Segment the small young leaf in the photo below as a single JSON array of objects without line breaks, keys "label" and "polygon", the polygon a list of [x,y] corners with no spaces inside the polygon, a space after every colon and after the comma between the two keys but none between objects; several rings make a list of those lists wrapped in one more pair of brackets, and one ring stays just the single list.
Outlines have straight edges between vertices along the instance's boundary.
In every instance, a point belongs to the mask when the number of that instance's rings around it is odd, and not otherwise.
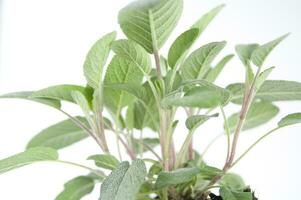
[{"label": "small young leaf", "polygon": [[131,62],[144,74],[148,74],[151,70],[151,61],[149,56],[147,52],[138,44],[133,41],[124,39],[122,40],[118,40],[114,42],[113,41],[112,47],[113,51],[120,57],[124,58]]},{"label": "small young leaf", "polygon": [[[43,130],[34,137],[31,139],[26,148],[29,149],[29,148],[40,147],[49,147],[55,149],[60,149],[66,147],[82,140],[88,136],[86,132],[77,126],[71,119],[67,119],[67,120],[62,121],[51,126]],[[82,117],[74,117],[78,120],[87,126],[88,122]]]},{"label": "small young leaf", "polygon": [[203,162],[201,166],[201,173],[198,175],[203,178],[202,179],[211,181],[214,177],[219,176],[220,176],[224,175],[224,171],[215,167],[209,166]]},{"label": "small young leaf", "polygon": [[259,67],[263,67],[262,66],[264,62],[267,57],[275,47],[289,35],[290,34],[286,34],[270,42],[260,46],[254,50],[251,56],[251,59],[254,64]]},{"label": "small young leaf", "polygon": [[102,82],[102,76],[103,68],[107,60],[110,50],[111,43],[115,40],[116,36],[116,32],[112,32],[104,36],[95,43],[90,50],[87,55],[86,58],[84,65],[84,74],[86,78],[89,85],[94,88],[98,88],[100,85],[101,80]]},{"label": "small young leaf", "polygon": [[95,165],[102,168],[106,169],[113,170],[119,165],[119,161],[113,156],[108,154],[104,154],[100,155],[94,155],[89,157],[88,160],[93,160],[95,161]]},{"label": "small young leaf", "polygon": [[[247,115],[246,118],[243,128],[243,130],[251,129],[266,123],[269,121],[279,113],[279,108],[272,104],[268,102],[254,102],[251,106]],[[228,123],[230,131],[233,132],[235,129],[239,119],[239,113],[235,113],[228,118]]]},{"label": "small young leaf", "polygon": [[271,67],[267,69],[260,73],[257,80],[255,84],[256,89],[258,90],[266,80],[275,67]]},{"label": "small young leaf", "polygon": [[[143,152],[145,152],[149,151],[149,149],[145,147],[147,146],[153,149],[154,148],[160,144],[159,138],[143,138]],[[135,150],[135,152],[139,152],[140,150],[140,143],[141,141],[142,140],[138,139],[133,138],[133,147]]]},{"label": "small young leaf", "polygon": [[135,160],[131,165],[127,162],[123,162],[114,170],[112,172],[103,182],[101,186],[100,199],[103,200],[133,200],[138,192],[146,176],[146,168],[144,162],[141,160]]},{"label": "small young leaf", "polygon": [[224,175],[223,176],[220,182],[220,184],[221,186],[229,188],[232,191],[243,191],[246,187],[246,185],[244,181],[241,176],[238,175],[233,173],[228,173]]},{"label": "small young leaf", "polygon": [[278,123],[279,128],[280,127],[283,127],[292,125],[296,124],[301,123],[301,113],[292,113],[294,114],[290,114],[281,119]]},{"label": "small young leaf", "polygon": [[259,46],[259,44],[240,44],[242,45],[237,45],[235,48],[236,52],[238,55],[240,59],[244,65],[245,67],[249,67],[250,66],[250,62],[252,54]]},{"label": "small young leaf", "polygon": [[23,92],[18,92],[5,94],[0,96],[0,98],[11,98],[22,99],[29,100],[37,102],[53,107],[57,109],[59,109],[61,108],[61,104],[59,100],[44,98],[31,98],[31,97],[34,92],[32,91],[21,91]]},{"label": "small young leaf", "polygon": [[83,198],[85,196],[89,194],[93,191],[95,183],[93,179],[94,178],[92,178],[88,176],[80,176],[68,181],[64,186],[64,190],[54,199],[57,200],[79,200]]},{"label": "small young leaf", "polygon": [[169,66],[173,69],[186,55],[188,51],[191,47],[199,35],[199,29],[195,28],[192,28],[181,34],[174,42],[171,46],[168,53],[168,62]]},{"label": "small young leaf", "polygon": [[29,97],[32,98],[45,98],[59,100],[68,101],[74,103],[76,103],[72,97],[71,93],[73,92],[71,91],[77,91],[84,95],[89,101],[92,100],[92,95],[89,90],[88,91],[85,87],[74,85],[58,85],[56,86],[52,86],[35,92]]},{"label": "small young leaf", "polygon": [[210,68],[211,64],[214,59],[218,54],[225,46],[226,42],[222,41],[224,42],[214,42],[203,46],[190,54],[183,64],[182,69],[181,67],[182,72],[182,76],[184,80],[191,80],[200,79],[204,78],[204,77]]},{"label": "small young leaf", "polygon": [[4,173],[11,170],[30,164],[40,161],[44,161],[57,160],[58,158],[58,154],[56,150],[50,148],[42,147],[39,147],[35,148],[29,149],[21,153],[12,156],[2,160],[0,160],[0,174]]},{"label": "small young leaf", "polygon": [[195,115],[188,118],[185,123],[186,127],[188,130],[192,130],[195,129],[201,125],[209,119],[213,117],[218,117],[218,113],[217,113],[213,115]]},{"label": "small young leaf", "polygon": [[205,80],[207,80],[209,82],[215,82],[217,78],[226,65],[226,64],[235,56],[231,54],[232,55],[229,55],[223,58],[215,67],[210,70],[206,76]]},{"label": "small young leaf", "polygon": [[197,176],[200,173],[200,169],[198,168],[181,168],[183,169],[179,169],[169,172],[160,172],[158,176],[157,180],[155,184],[155,188],[160,189],[166,187],[175,185],[187,182],[191,180]]},{"label": "small young leaf", "polygon": [[[261,87],[256,93],[255,99],[261,99],[265,101],[290,101],[301,100],[301,83],[293,81],[277,80],[266,80]],[[241,104],[243,98],[244,84],[240,83],[235,83],[237,84],[232,84],[226,87],[226,89],[230,90],[232,93],[232,102],[235,103]]]},{"label": "small young leaf", "polygon": [[220,194],[223,199],[224,200],[253,200],[253,196],[251,192],[232,191],[228,188],[224,187],[221,187],[220,192]]},{"label": "small young leaf", "polygon": [[183,0],[139,0],[135,1],[124,8],[119,12],[118,20],[122,30],[128,38],[138,43],[146,49],[149,53],[153,53],[161,48],[177,24],[182,12],[183,8]]}]

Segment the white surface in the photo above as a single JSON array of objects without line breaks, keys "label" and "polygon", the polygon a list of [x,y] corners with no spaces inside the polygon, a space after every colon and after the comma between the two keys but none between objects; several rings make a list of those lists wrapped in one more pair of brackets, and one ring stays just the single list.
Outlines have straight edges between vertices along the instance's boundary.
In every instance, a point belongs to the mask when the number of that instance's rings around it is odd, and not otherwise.
[{"label": "white surface", "polygon": [[[113,30],[119,30],[116,18],[118,10],[130,1],[121,0],[100,1],[96,0],[51,0],[2,0],[1,10],[0,69],[0,93],[25,90],[34,90],[52,85],[65,83],[78,84],[85,84],[85,80],[82,74],[82,65],[86,54],[91,45],[104,34]],[[251,1],[233,0],[185,0],[185,12],[173,37],[178,35],[183,28],[187,28],[200,16],[211,8],[221,3],[226,3],[227,7],[209,27],[196,47],[211,41],[228,40],[228,45],[223,55],[232,52],[235,44],[254,42],[266,42],[288,32],[294,33],[268,58],[267,66],[277,66],[271,78],[301,81],[300,58],[301,27],[297,20],[301,18],[301,3],[297,0],[255,0]],[[296,126],[279,132],[261,144],[233,170],[245,176],[245,181],[257,190],[258,196],[263,200],[277,200],[295,198],[299,195],[299,185],[301,162],[299,153],[301,149],[300,135],[301,127]],[[0,159],[23,150],[28,140],[40,130],[55,122],[65,118],[58,112],[42,105],[20,100],[1,100],[0,107]],[[7,200],[27,199],[34,200],[52,200],[62,189],[62,184],[74,176],[88,173],[83,170],[57,164],[37,164],[4,174],[0,176],[0,199]],[[80,162],[84,162],[87,155],[98,153],[98,147],[89,139],[61,151],[61,158]],[[240,151],[276,123],[281,116],[291,112],[301,111],[301,102],[288,104],[281,103],[282,112],[271,124],[243,134],[239,147]],[[223,73],[219,81],[222,85],[243,80],[243,68],[236,57]],[[201,151],[208,140],[222,131],[222,125],[217,126],[216,121],[212,121],[197,134],[197,148]],[[220,165],[223,161],[220,156],[224,154],[224,141],[220,140],[207,157],[210,163]],[[176,142],[180,144],[185,130],[183,126],[177,135]],[[97,199],[99,188],[97,188],[93,196],[85,199]],[[228,115],[238,107],[230,107]],[[68,110],[76,113],[73,107],[69,105]],[[114,145],[115,141],[111,138],[110,142]]]}]

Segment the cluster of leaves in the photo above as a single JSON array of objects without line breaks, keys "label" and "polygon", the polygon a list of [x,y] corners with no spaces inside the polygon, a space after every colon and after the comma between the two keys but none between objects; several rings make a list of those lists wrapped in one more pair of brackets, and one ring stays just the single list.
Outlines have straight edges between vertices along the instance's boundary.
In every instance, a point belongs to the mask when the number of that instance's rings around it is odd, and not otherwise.
[{"label": "cluster of leaves", "polygon": [[[226,45],[225,41],[205,44],[190,53],[191,48],[209,24],[222,9],[223,5],[216,7],[201,17],[198,21],[177,37],[170,47],[167,58],[158,53],[178,23],[183,9],[183,0],[138,0],[123,8],[119,14],[119,24],[127,39],[116,40],[116,33],[112,32],[104,36],[95,43],[87,55],[84,65],[84,73],[88,86],[66,85],[57,85],[40,90],[12,93],[0,96],[3,98],[20,98],[38,102],[52,107],[65,114],[69,118],[43,130],[29,142],[25,151],[0,161],[0,174],[37,161],[50,161],[72,165],[90,170],[90,174],[77,177],[66,183],[63,192],[57,196],[56,200],[78,200],[91,192],[97,183],[101,183],[100,200],[150,200],[158,197],[163,200],[172,199],[194,199],[205,197],[213,186],[220,188],[220,194],[224,200],[252,200],[252,193],[247,191],[245,182],[237,175],[228,171],[260,141],[278,129],[301,122],[301,113],[290,114],[282,119],[275,128],[262,136],[239,157],[235,161],[235,152],[240,132],[264,124],[277,115],[280,109],[273,102],[284,101],[301,100],[301,83],[281,80],[266,80],[274,67],[264,69],[263,64],[268,55],[287,35],[281,37],[262,45],[256,44],[237,45],[236,52],[245,67],[245,83],[235,83],[223,88],[213,84],[225,66],[235,55],[226,55],[215,66],[213,62]],[[220,169],[208,165],[202,160],[203,154],[198,154],[193,148],[193,136],[197,129],[209,119],[220,116],[218,113],[210,114],[218,108],[224,120],[224,130],[227,140],[227,159],[224,167]],[[57,151],[82,140],[90,135],[104,153],[91,156],[87,159],[95,162],[95,168],[67,161],[59,160]],[[178,123],[175,117],[178,109],[184,109],[187,114],[186,125],[188,134],[182,146],[177,150],[172,139]],[[111,154],[106,139],[106,132],[113,132],[133,162],[123,161]],[[83,116],[72,116],[62,109],[61,101],[65,101],[78,105],[83,112]],[[231,103],[241,105],[241,110],[227,117],[224,108]],[[146,129],[151,129],[155,134],[153,138],[144,138],[142,132]],[[156,159],[145,158],[144,153],[150,151]],[[153,149],[160,145],[161,156]],[[111,61],[106,64],[111,50],[113,54]],[[104,111],[105,111],[111,115],[104,117]],[[150,166],[146,167],[145,162],[151,162]],[[136,132],[142,133],[138,139]],[[153,64],[150,55],[154,57]]]}]

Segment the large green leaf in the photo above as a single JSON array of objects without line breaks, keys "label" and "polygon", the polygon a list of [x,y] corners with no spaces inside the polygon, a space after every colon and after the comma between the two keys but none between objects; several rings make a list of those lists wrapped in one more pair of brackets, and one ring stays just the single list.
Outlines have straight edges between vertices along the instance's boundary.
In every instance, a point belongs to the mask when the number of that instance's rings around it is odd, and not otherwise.
[{"label": "large green leaf", "polygon": [[35,92],[29,97],[32,98],[47,98],[51,99],[67,101],[69,102],[76,103],[72,97],[71,93],[73,92],[71,91],[77,91],[83,94],[89,100],[93,99],[92,98],[92,94],[90,90],[84,87],[75,85],[55,85],[57,86],[52,86]]},{"label": "large green leaf", "polygon": [[[268,102],[254,102],[251,106],[246,117],[245,124],[244,122],[243,130],[245,130],[253,128],[259,126],[268,122],[269,121],[279,113],[279,108],[272,104]],[[239,120],[240,113],[235,113],[228,118],[228,123],[230,131],[233,132],[235,129]]]},{"label": "large green leaf", "polygon": [[106,169],[113,170],[119,165],[119,161],[113,156],[108,154],[103,154],[99,155],[94,155],[89,157],[88,160],[93,160],[95,161],[95,165],[102,168]]},{"label": "large green leaf", "polygon": [[241,176],[238,175],[233,173],[228,173],[224,175],[223,175],[222,179],[221,179],[219,184],[222,186],[226,187],[232,190],[233,191],[243,191],[246,187],[246,185],[244,181]]},{"label": "large green leaf", "polygon": [[58,158],[58,154],[56,150],[50,148],[42,147],[39,147],[35,148],[29,149],[24,152],[20,153],[4,159],[0,161],[0,174],[26,165],[34,163],[40,161],[44,161],[57,160]]},{"label": "large green leaf", "polygon": [[210,82],[215,82],[217,78],[227,64],[234,56],[234,55],[230,54],[232,55],[225,56],[214,68],[210,69],[207,75],[206,76],[205,80],[209,81]]},{"label": "large green leaf", "polygon": [[208,120],[213,117],[218,117],[218,112],[217,114],[211,115],[195,115],[191,116],[188,118],[186,120],[185,124],[187,129],[190,130],[194,130]]},{"label": "large green leaf", "polygon": [[[129,60],[119,56],[115,56],[112,60],[107,69],[105,77],[104,82],[106,85],[113,84],[117,84],[115,83],[121,84],[134,83],[139,84],[142,80],[144,75],[140,72],[139,68],[136,67],[135,63]],[[106,106],[108,106],[112,112],[116,114],[120,113],[121,109],[125,106],[129,105],[132,101],[133,98],[127,93],[121,90],[105,87],[104,90],[104,94],[105,102]]]},{"label": "large green leaf", "polygon": [[122,30],[128,38],[135,41],[145,48],[149,53],[153,53],[161,48],[177,24],[182,12],[183,8],[183,0],[137,0],[130,4],[124,8],[119,12],[118,20]]},{"label": "large green leaf", "polygon": [[102,80],[102,76],[103,68],[107,60],[108,55],[109,55],[111,43],[115,40],[116,36],[116,32],[112,32],[104,36],[95,43],[89,51],[86,57],[86,59],[84,65],[84,74],[86,78],[89,85],[94,88],[98,88],[99,87]]},{"label": "large green leaf", "polygon": [[171,46],[168,53],[168,62],[169,66],[173,69],[183,58],[194,43],[195,41],[198,37],[199,33],[199,29],[195,28],[191,28],[193,29],[190,29],[181,34],[174,42]]},{"label": "large green leaf", "polygon": [[[49,147],[55,149],[60,149],[66,147],[82,140],[88,136],[86,132],[77,126],[71,119],[67,119],[67,120],[62,121],[51,126],[43,130],[31,139],[26,147],[27,149],[37,147]],[[74,117],[81,122],[86,125],[88,124],[85,118],[81,117]]]},{"label": "large green leaf", "polygon": [[11,98],[22,99],[29,100],[41,103],[55,108],[60,109],[61,105],[60,101],[59,100],[44,98],[33,98],[31,97],[34,92],[32,91],[23,91],[21,92],[17,92],[5,94],[0,96],[0,98]]},{"label": "large green leaf", "polygon": [[144,162],[141,160],[135,160],[131,165],[127,162],[123,162],[114,170],[112,172],[103,182],[101,187],[100,198],[102,200],[133,200],[138,192],[146,176],[146,168]]},{"label": "large green leaf", "polygon": [[89,194],[93,191],[95,183],[92,177],[86,176],[80,176],[68,181],[64,186],[64,190],[54,199],[57,200],[79,200],[83,198],[85,196]]},{"label": "large green leaf", "polygon": [[301,113],[292,113],[294,114],[290,114],[281,119],[278,123],[279,128],[280,127],[283,127],[292,125],[296,124],[301,123]]},{"label": "large green leaf", "polygon": [[233,191],[226,187],[221,187],[220,192],[220,194],[223,199],[224,200],[253,200],[253,196],[251,192],[234,191]]},{"label": "large green leaf", "polygon": [[113,51],[120,57],[122,57],[135,64],[138,69],[144,74],[148,74],[151,70],[151,61],[150,57],[146,51],[140,45],[133,41],[123,39],[125,40],[118,40],[113,43],[112,46]]},{"label": "large green leaf", "polygon": [[[293,81],[275,80],[268,80],[263,83],[261,87],[257,92],[255,98],[261,99],[267,101],[286,101],[301,100],[301,83]],[[228,86],[227,85],[227,89],[231,91],[233,95],[232,100],[233,103],[237,103],[241,104],[243,97],[244,88],[244,84],[240,83],[236,83]]]},{"label": "large green leaf", "polygon": [[160,189],[166,187],[175,185],[191,181],[194,178],[200,173],[200,169],[198,168],[183,168],[168,172],[160,172],[158,176],[157,180],[155,184],[155,188]]},{"label": "large green leaf", "polygon": [[182,76],[184,80],[191,80],[200,79],[204,78],[204,77],[210,68],[211,64],[214,59],[218,54],[225,46],[227,42],[214,42],[205,45],[190,54],[183,64],[181,69],[182,71]]},{"label": "large green leaf", "polygon": [[286,34],[272,41],[260,46],[254,50],[251,56],[251,59],[254,64],[259,67],[263,67],[262,66],[264,62],[267,57],[275,47],[289,35],[290,34]]}]

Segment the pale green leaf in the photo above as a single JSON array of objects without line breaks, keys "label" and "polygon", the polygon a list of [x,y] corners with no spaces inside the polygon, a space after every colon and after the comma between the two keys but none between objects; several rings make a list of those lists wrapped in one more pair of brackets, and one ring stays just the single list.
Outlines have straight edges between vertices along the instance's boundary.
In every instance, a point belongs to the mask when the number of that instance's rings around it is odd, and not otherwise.
[{"label": "pale green leaf", "polygon": [[253,200],[253,197],[251,192],[232,191],[229,188],[223,187],[220,190],[220,194],[223,199],[224,200]]},{"label": "pale green leaf", "polygon": [[200,79],[204,78],[204,77],[210,68],[211,64],[214,59],[218,54],[225,46],[227,42],[214,42],[203,46],[190,54],[183,64],[181,69],[182,71],[182,76],[184,80],[191,80]]},{"label": "pale green leaf", "polygon": [[259,67],[263,67],[262,66],[264,62],[267,57],[275,47],[289,35],[290,34],[286,34],[272,41],[260,46],[254,50],[251,56],[251,59],[254,64]]},{"label": "pale green leaf", "polygon": [[[266,123],[276,116],[279,112],[279,108],[272,104],[268,102],[254,102],[251,106],[247,114],[245,122],[243,128],[243,130],[251,129]],[[240,113],[235,113],[228,118],[228,123],[230,131],[233,132],[235,129],[239,120]]]},{"label": "pale green leaf", "polygon": [[130,4],[124,8],[119,12],[118,20],[122,30],[128,38],[135,41],[145,48],[149,53],[153,53],[161,48],[177,24],[182,12],[183,8],[183,0],[137,0]]},{"label": "pale green leaf", "polygon": [[230,54],[232,55],[225,56],[214,68],[210,69],[210,70],[206,76],[205,80],[209,81],[210,82],[215,82],[217,78],[220,74],[221,72],[227,64],[234,56],[234,55]]},{"label": "pale green leaf", "polygon": [[250,62],[252,54],[259,46],[259,44],[240,44],[235,47],[236,52],[238,55],[240,59],[244,65],[244,66],[249,67],[250,67]]},{"label": "pale green leaf", "polygon": [[119,165],[119,161],[113,156],[108,154],[103,154],[99,155],[94,155],[89,157],[88,160],[93,160],[95,161],[95,165],[102,168],[106,169],[113,170]]},{"label": "pale green leaf", "polygon": [[133,200],[139,191],[140,187],[144,181],[146,174],[146,168],[144,162],[141,160],[135,160],[131,165],[127,162],[123,162],[114,170],[112,172],[103,182],[100,193],[100,200]]},{"label": "pale green leaf", "polygon": [[165,187],[172,186],[183,183],[191,181],[194,178],[200,173],[200,169],[198,168],[182,168],[169,172],[160,172],[158,176],[157,180],[155,184],[155,188],[160,189]]},{"label": "pale green leaf", "polygon": [[140,149],[141,145],[141,142],[143,142],[143,147],[142,151],[145,152],[149,151],[149,149],[145,146],[149,146],[148,147],[153,149],[154,148],[160,144],[159,138],[145,138],[141,139],[143,140],[134,138],[132,139],[133,141],[133,147],[135,150],[135,152],[139,152],[141,148]]},{"label": "pale green leaf", "polygon": [[218,117],[218,113],[211,115],[195,115],[191,116],[188,118],[186,120],[185,124],[187,129],[190,130],[194,130],[208,120],[213,117]]},{"label": "pale green leaf", "polygon": [[[293,81],[275,80],[266,80],[260,88],[256,93],[255,99],[261,99],[267,101],[292,101],[301,100],[301,83]],[[244,89],[244,84],[240,83],[235,83],[237,84],[232,84],[228,86],[226,88],[232,92],[232,102],[234,103],[238,103],[240,104],[242,102]]]},{"label": "pale green leaf", "polygon": [[116,36],[116,32],[112,32],[104,36],[95,43],[89,51],[86,57],[86,59],[84,65],[84,74],[86,78],[89,85],[94,88],[98,88],[99,87],[102,80],[102,76],[103,68],[107,60],[110,50],[111,43],[115,40]]},{"label": "pale green leaf", "polygon": [[134,62],[119,56],[115,56],[112,60],[107,69],[104,81],[106,87],[104,89],[104,96],[105,104],[113,113],[118,115],[123,107],[128,106],[133,100],[132,96],[125,92],[119,89],[108,88],[107,85],[117,84],[119,85],[132,83],[133,84],[138,84],[143,80],[143,75],[140,71],[136,66]]},{"label": "pale green leaf", "polygon": [[93,191],[95,184],[94,179],[88,176],[80,176],[68,181],[64,186],[64,190],[54,199],[57,200],[79,200],[83,198],[85,196],[89,194]]},{"label": "pale green leaf", "polygon": [[89,100],[93,99],[92,98],[92,94],[91,91],[84,87],[75,85],[55,85],[57,86],[52,86],[35,92],[29,97],[32,98],[47,98],[51,99],[67,101],[69,102],[76,103],[72,97],[71,93],[73,92],[71,91],[77,91],[84,95]]},{"label": "pale green leaf", "polygon": [[[67,120],[62,121],[51,126],[43,130],[31,139],[26,148],[29,149],[29,148],[38,147],[49,147],[55,149],[60,149],[71,145],[82,140],[88,136],[86,132],[77,126],[71,119],[67,119]],[[88,124],[85,118],[81,117],[74,117],[81,122],[86,125]]]},{"label": "pale green leaf", "polygon": [[58,158],[58,154],[56,150],[50,148],[42,147],[39,147],[35,148],[29,149],[23,152],[4,159],[0,160],[0,174],[4,173],[11,170],[30,164],[40,161],[46,161],[57,160]]},{"label": "pale green leaf", "polygon": [[301,123],[301,113],[292,113],[294,114],[290,114],[281,119],[278,123],[279,128],[280,127],[283,127],[292,125],[296,124]]},{"label": "pale green leaf", "polygon": [[246,187],[246,185],[244,181],[241,176],[238,175],[233,173],[228,173],[224,175],[223,176],[221,179],[219,184],[222,186],[226,187],[233,191],[243,191]]},{"label": "pale green leaf", "polygon": [[5,94],[0,96],[0,98],[8,98],[23,99],[38,102],[55,108],[59,109],[61,108],[61,104],[59,100],[44,98],[32,98],[31,95],[35,92],[31,91],[24,91],[20,92],[17,92]]},{"label": "pale green leaf", "polygon": [[274,69],[276,67],[271,67],[267,69],[260,73],[256,81],[255,86],[256,90],[260,89],[260,88],[262,85],[267,79],[270,74]]},{"label": "pale green leaf", "polygon": [[195,41],[198,37],[199,33],[199,29],[195,28],[191,29],[190,29],[181,34],[173,43],[170,48],[168,54],[168,62],[169,66],[173,69],[186,55],[188,51],[194,43]]}]

